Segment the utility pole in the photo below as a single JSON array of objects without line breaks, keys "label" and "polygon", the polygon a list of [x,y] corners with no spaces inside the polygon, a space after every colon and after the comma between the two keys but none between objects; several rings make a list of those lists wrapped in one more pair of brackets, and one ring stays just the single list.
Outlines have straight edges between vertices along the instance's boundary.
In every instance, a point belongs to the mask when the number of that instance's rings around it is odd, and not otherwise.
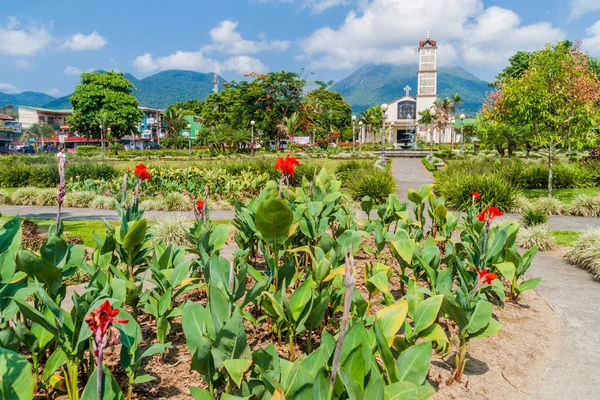
[{"label": "utility pole", "polygon": [[385,125],[386,113],[389,107],[389,106],[385,103],[381,105],[382,116],[381,137],[381,165],[382,169],[385,169]]}]

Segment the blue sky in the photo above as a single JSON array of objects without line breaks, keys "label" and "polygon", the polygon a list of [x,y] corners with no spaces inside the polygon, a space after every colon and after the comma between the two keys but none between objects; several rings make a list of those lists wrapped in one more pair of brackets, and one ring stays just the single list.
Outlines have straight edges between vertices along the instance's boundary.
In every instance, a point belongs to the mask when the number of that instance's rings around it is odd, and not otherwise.
[{"label": "blue sky", "polygon": [[173,0],[169,2],[150,0],[106,0],[99,2],[80,0],[20,0],[3,4],[0,18],[0,91],[14,93],[27,90],[41,91],[58,97],[72,92],[82,70],[116,69],[141,78],[166,69],[184,69],[205,72],[217,71],[226,79],[242,79],[244,72],[305,69],[313,73],[312,79],[339,80],[366,63],[415,63],[415,46],[430,30],[432,38],[438,40],[440,65],[459,65],[485,80],[489,80],[506,65],[506,59],[518,49],[534,50],[548,42],[566,39],[582,39],[584,49],[600,57],[600,0],[250,0]]}]

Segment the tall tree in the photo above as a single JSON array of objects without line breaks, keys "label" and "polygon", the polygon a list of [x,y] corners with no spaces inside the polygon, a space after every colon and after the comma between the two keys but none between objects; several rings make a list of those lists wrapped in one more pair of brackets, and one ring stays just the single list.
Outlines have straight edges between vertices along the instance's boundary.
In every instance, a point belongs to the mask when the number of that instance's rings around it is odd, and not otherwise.
[{"label": "tall tree", "polygon": [[55,136],[55,132],[52,126],[48,124],[44,123],[45,124],[34,124],[28,128],[25,132],[24,137],[28,139],[30,138],[35,139],[34,145],[36,152],[39,150],[38,144],[41,142],[42,149],[44,147],[44,143],[45,139],[49,139]]},{"label": "tall tree", "polygon": [[533,141],[545,149],[548,161],[548,196],[552,197],[553,179],[553,158],[565,143],[581,145],[588,141],[592,132],[600,122],[600,80],[590,67],[589,57],[582,52],[577,45],[573,46],[568,42],[561,42],[555,45],[550,45],[534,54],[528,70],[519,78],[506,78],[500,84],[496,98],[489,111],[496,114],[496,118],[504,118],[513,123],[523,125],[531,130]]},{"label": "tall tree", "polygon": [[67,120],[72,129],[85,136],[97,138],[101,137],[101,131],[97,122],[99,113],[104,112],[109,115],[112,135],[118,138],[131,134],[138,131],[138,124],[144,114],[138,108],[139,103],[132,93],[136,88],[122,73],[112,72],[93,72],[81,74],[81,80],[70,98],[73,108],[73,113]]},{"label": "tall tree", "polygon": [[[319,88],[311,91],[307,94],[304,103],[308,105],[318,105],[318,109],[312,109],[313,115],[307,115],[303,108],[302,119],[308,118],[314,122],[314,128],[320,133],[328,132],[332,130],[338,131],[342,131],[347,128],[351,127],[352,108],[343,98],[341,94],[323,88]],[[305,121],[302,125],[306,125]]]}]

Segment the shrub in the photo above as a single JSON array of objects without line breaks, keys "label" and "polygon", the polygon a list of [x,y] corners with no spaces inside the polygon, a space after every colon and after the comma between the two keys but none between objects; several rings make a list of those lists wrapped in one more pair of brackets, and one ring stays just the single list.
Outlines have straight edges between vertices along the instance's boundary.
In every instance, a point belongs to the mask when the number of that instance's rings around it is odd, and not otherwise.
[{"label": "shrub", "polygon": [[115,207],[115,200],[113,197],[107,196],[97,196],[91,201],[90,206],[92,208],[110,210],[114,209]]},{"label": "shrub", "polygon": [[150,199],[144,200],[140,203],[140,208],[147,211],[162,211],[164,210],[163,205],[163,201],[159,198],[154,198]]},{"label": "shrub", "polygon": [[347,187],[349,182],[362,173],[362,171],[367,171],[372,170],[375,168],[370,161],[362,160],[353,160],[341,163],[337,167],[335,173],[337,177],[342,183],[343,187]]},{"label": "shrub", "polygon": [[528,210],[529,209],[533,208],[533,203],[526,197],[521,194],[519,194],[515,196],[513,205],[511,209],[510,208],[510,212],[514,213],[521,214]]},{"label": "shrub", "polygon": [[349,189],[353,199],[358,200],[362,199],[365,196],[369,196],[377,204],[382,204],[388,199],[389,195],[395,192],[396,188],[396,181],[390,172],[378,169],[374,169],[355,177],[355,179],[349,182]]},{"label": "shrub", "polygon": [[44,165],[36,165],[30,167],[30,173],[28,181],[28,185],[33,187],[46,188],[55,187],[59,184],[59,180],[58,169],[57,165],[51,164]]},{"label": "shrub", "polygon": [[48,205],[56,205],[56,190],[52,189],[45,189],[29,187],[18,188],[10,197],[11,204],[20,205],[35,205],[39,206]]},{"label": "shrub", "polygon": [[537,225],[542,225],[548,223],[548,215],[544,211],[540,210],[535,210],[530,208],[524,211],[522,216],[521,223],[524,227],[529,227]]},{"label": "shrub", "polygon": [[583,233],[578,239],[563,255],[566,260],[580,268],[588,270],[593,273],[596,279],[600,279],[600,228],[592,228],[588,231]]},{"label": "shrub", "polygon": [[0,204],[4,204],[5,205],[10,204],[10,196],[4,191],[0,190]]},{"label": "shrub", "polygon": [[594,196],[590,195],[578,195],[567,208],[567,212],[572,215],[588,217],[600,217],[600,196],[598,195]]},{"label": "shrub", "polygon": [[65,177],[67,180],[71,178],[75,179],[78,175],[80,180],[92,179],[93,180],[109,180],[121,174],[119,170],[109,164],[101,163],[75,163],[66,165],[65,172]]},{"label": "shrub", "polygon": [[22,187],[27,186],[31,172],[31,168],[27,166],[18,164],[10,164],[4,163],[0,166],[2,167],[2,172],[0,175],[0,187],[11,188]]},{"label": "shrub", "polygon": [[564,209],[564,205],[559,199],[552,197],[540,197],[535,203],[535,209],[542,211],[549,215],[560,215]]},{"label": "shrub", "polygon": [[77,147],[77,154],[81,156],[89,156],[101,154],[101,148],[100,146],[90,145],[81,145]]},{"label": "shrub", "polygon": [[481,208],[491,205],[498,208],[504,212],[508,212],[513,207],[515,198],[517,194],[517,189],[511,187],[509,183],[501,177],[494,175],[484,175],[463,174],[459,175],[453,175],[449,178],[443,179],[436,179],[435,190],[446,199],[446,204],[453,209],[463,211],[467,210],[472,204],[472,193],[473,191],[483,194],[477,205]]},{"label": "shrub", "polygon": [[74,191],[72,192],[67,192],[64,203],[65,207],[70,207],[85,208],[89,207],[92,202],[96,196],[95,192],[87,191]]},{"label": "shrub", "polygon": [[423,158],[422,161],[423,164],[428,171],[432,172],[436,171],[436,167],[426,158]]},{"label": "shrub", "polygon": [[164,206],[164,211],[186,211],[192,209],[192,200],[187,196],[179,192],[170,192],[164,196],[163,200]]},{"label": "shrub", "polygon": [[153,223],[149,229],[149,233],[153,236],[151,240],[154,244],[163,241],[168,244],[185,245],[189,244],[187,238],[187,232],[191,227],[193,223],[190,219],[186,219],[184,215],[177,213],[168,213],[157,218]]},{"label": "shrub", "polygon": [[517,234],[516,245],[523,248],[528,249],[536,247],[541,251],[545,251],[550,250],[556,247],[556,243],[552,234],[548,229],[546,225],[534,225],[529,227],[519,229]]}]

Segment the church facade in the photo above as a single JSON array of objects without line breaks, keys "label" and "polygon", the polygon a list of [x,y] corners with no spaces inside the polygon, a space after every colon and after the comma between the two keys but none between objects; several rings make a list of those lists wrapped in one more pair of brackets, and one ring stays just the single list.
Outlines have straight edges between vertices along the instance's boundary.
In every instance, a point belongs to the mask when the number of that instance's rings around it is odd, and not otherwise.
[{"label": "church facade", "polygon": [[[432,107],[438,98],[437,73],[437,41],[429,38],[429,33],[426,39],[419,42],[419,62],[417,74],[418,78],[418,85],[416,98],[410,95],[412,88],[408,85],[404,88],[405,92],[404,96],[389,103],[389,107],[385,115],[386,121],[386,131],[387,141],[393,143],[398,148],[414,148],[417,142],[429,142],[431,133],[434,143],[449,143],[455,134],[453,126],[449,126],[442,132],[434,131],[419,122],[420,118],[419,113]],[[363,141],[376,142],[380,135],[362,133],[361,137]]]}]

